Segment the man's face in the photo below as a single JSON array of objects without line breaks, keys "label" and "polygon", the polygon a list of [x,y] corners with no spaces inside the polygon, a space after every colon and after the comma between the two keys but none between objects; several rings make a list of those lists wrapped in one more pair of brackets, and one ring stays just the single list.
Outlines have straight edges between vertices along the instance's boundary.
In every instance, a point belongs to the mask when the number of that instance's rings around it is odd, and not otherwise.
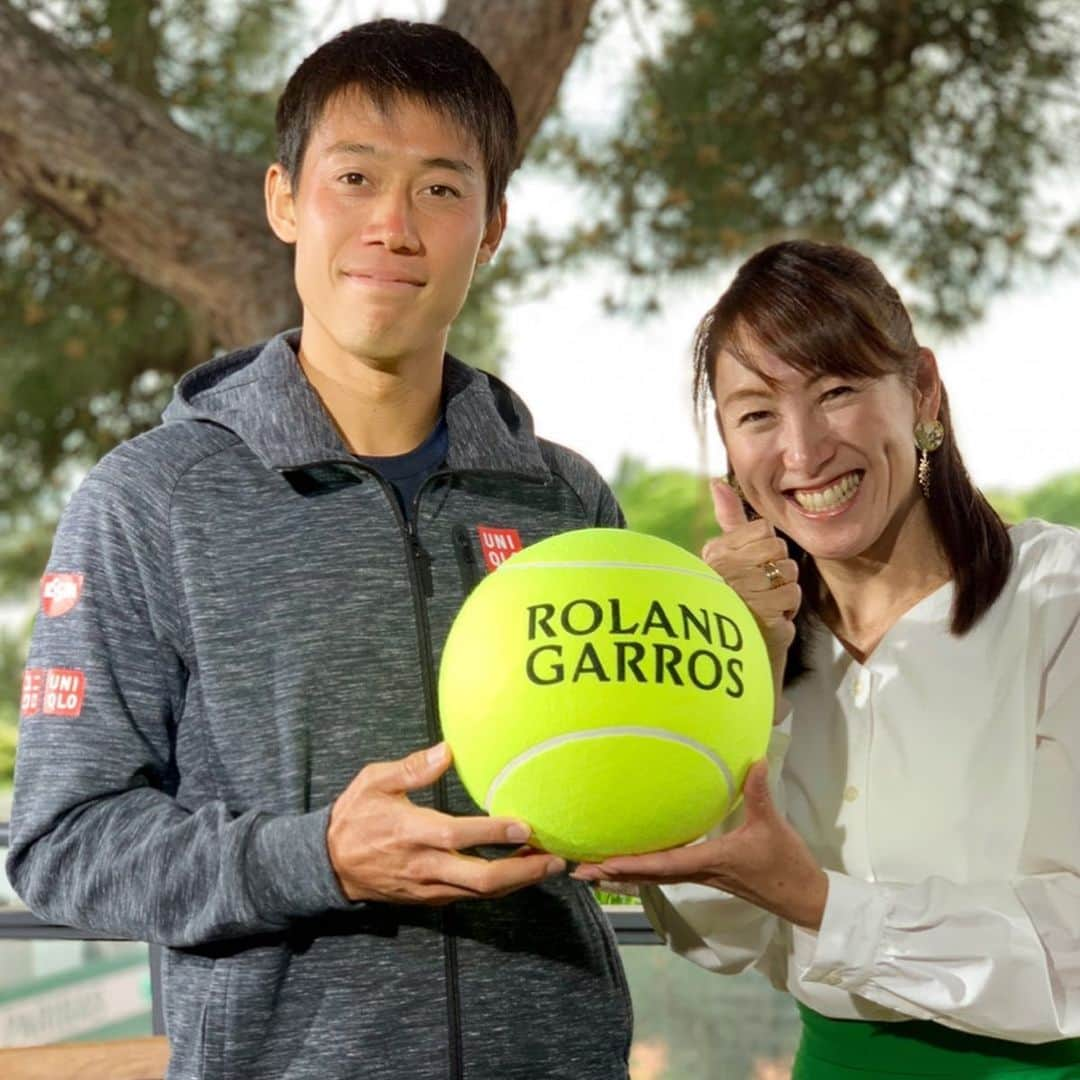
[{"label": "man's face", "polygon": [[360,93],[342,94],[328,103],[306,147],[297,190],[292,190],[280,165],[272,166],[267,175],[268,216],[278,237],[295,245],[295,281],[304,311],[304,341],[392,369],[415,357],[441,358],[448,328],[462,307],[475,267],[491,258],[501,237],[506,209],[487,219],[485,171],[478,149],[452,122],[422,105],[404,98],[383,115]]}]

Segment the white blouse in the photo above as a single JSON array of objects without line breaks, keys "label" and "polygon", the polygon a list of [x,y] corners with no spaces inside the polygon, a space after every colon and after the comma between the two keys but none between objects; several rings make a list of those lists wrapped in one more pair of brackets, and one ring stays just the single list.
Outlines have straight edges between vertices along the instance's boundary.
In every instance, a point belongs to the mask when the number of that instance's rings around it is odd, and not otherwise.
[{"label": "white blouse", "polygon": [[[829,875],[828,899],[820,932],[806,931],[718,890],[692,884],[643,889],[643,903],[655,927],[671,948],[708,969],[731,974],[754,964],[780,988],[827,1017],[877,1020],[930,1019],[963,1031],[1034,1043],[1080,1035],[1080,531],[1030,520],[1012,528],[1013,568],[1001,595],[972,631],[958,639],[948,632],[953,586],[948,583],[901,616],[863,665],[854,660],[826,628],[817,630],[807,653],[812,670],[787,692],[792,712],[775,731],[769,755],[776,799]],[[734,816],[718,832],[738,824]]]}]

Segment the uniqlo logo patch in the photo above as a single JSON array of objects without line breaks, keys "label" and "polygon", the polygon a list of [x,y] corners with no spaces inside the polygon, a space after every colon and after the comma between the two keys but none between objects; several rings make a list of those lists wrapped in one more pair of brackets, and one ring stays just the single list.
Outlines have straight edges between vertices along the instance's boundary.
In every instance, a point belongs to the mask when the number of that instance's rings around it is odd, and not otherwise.
[{"label": "uniqlo logo patch", "polygon": [[85,692],[85,675],[80,669],[55,669],[49,668],[45,673],[42,714],[48,716],[75,718],[81,714]]},{"label": "uniqlo logo patch", "polygon": [[42,708],[43,692],[45,673],[44,669],[36,668],[28,668],[24,670],[21,695],[20,715],[25,718],[39,714]]},{"label": "uniqlo logo patch", "polygon": [[83,573],[48,573],[42,578],[40,591],[43,614],[47,617],[56,617],[67,613],[77,605],[81,596],[83,581]]},{"label": "uniqlo logo patch", "polygon": [[512,528],[498,528],[479,525],[477,531],[479,536],[484,563],[489,573],[495,570],[511,555],[521,550],[523,546],[518,531]]}]

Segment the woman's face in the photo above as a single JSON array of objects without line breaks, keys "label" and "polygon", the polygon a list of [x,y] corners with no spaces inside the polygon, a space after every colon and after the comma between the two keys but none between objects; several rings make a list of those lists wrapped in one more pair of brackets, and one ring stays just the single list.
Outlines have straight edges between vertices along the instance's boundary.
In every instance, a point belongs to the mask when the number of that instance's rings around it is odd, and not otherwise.
[{"label": "woman's face", "polygon": [[765,519],[792,538],[816,559],[845,560],[865,554],[902,522],[920,495],[916,479],[916,450],[912,434],[917,419],[935,419],[940,403],[940,386],[932,353],[922,350],[916,388],[894,374],[871,378],[854,378],[831,375],[807,376],[763,349],[753,349],[751,360],[773,385],[725,351],[718,355],[714,388],[721,434],[735,475],[749,503]]}]

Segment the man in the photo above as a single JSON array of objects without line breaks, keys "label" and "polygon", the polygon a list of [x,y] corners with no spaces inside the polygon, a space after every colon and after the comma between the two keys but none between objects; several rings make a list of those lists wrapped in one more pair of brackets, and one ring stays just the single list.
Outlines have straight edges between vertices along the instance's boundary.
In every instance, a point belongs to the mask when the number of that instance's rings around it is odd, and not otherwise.
[{"label": "man", "polygon": [[594,470],[578,456],[535,438],[525,406],[500,382],[443,355],[447,334],[477,266],[496,253],[506,220],[504,189],[514,158],[516,126],[507,90],[474,47],[440,27],[384,21],[358,26],[318,49],[294,72],[278,106],[279,159],[266,173],[267,216],[277,236],[293,246],[303,328],[207,363],[183,377],[162,426],[120,447],[98,464],[72,500],[55,540],[26,676],[8,875],[31,909],[54,921],[163,943],[171,1078],[625,1078],[631,1015],[613,938],[586,887],[567,878],[563,861],[539,852],[492,859],[464,852],[527,841],[524,823],[480,816],[457,781],[440,738],[434,687],[440,647],[460,602],[486,569],[485,549],[520,546],[574,527],[621,524],[617,504]]}]

